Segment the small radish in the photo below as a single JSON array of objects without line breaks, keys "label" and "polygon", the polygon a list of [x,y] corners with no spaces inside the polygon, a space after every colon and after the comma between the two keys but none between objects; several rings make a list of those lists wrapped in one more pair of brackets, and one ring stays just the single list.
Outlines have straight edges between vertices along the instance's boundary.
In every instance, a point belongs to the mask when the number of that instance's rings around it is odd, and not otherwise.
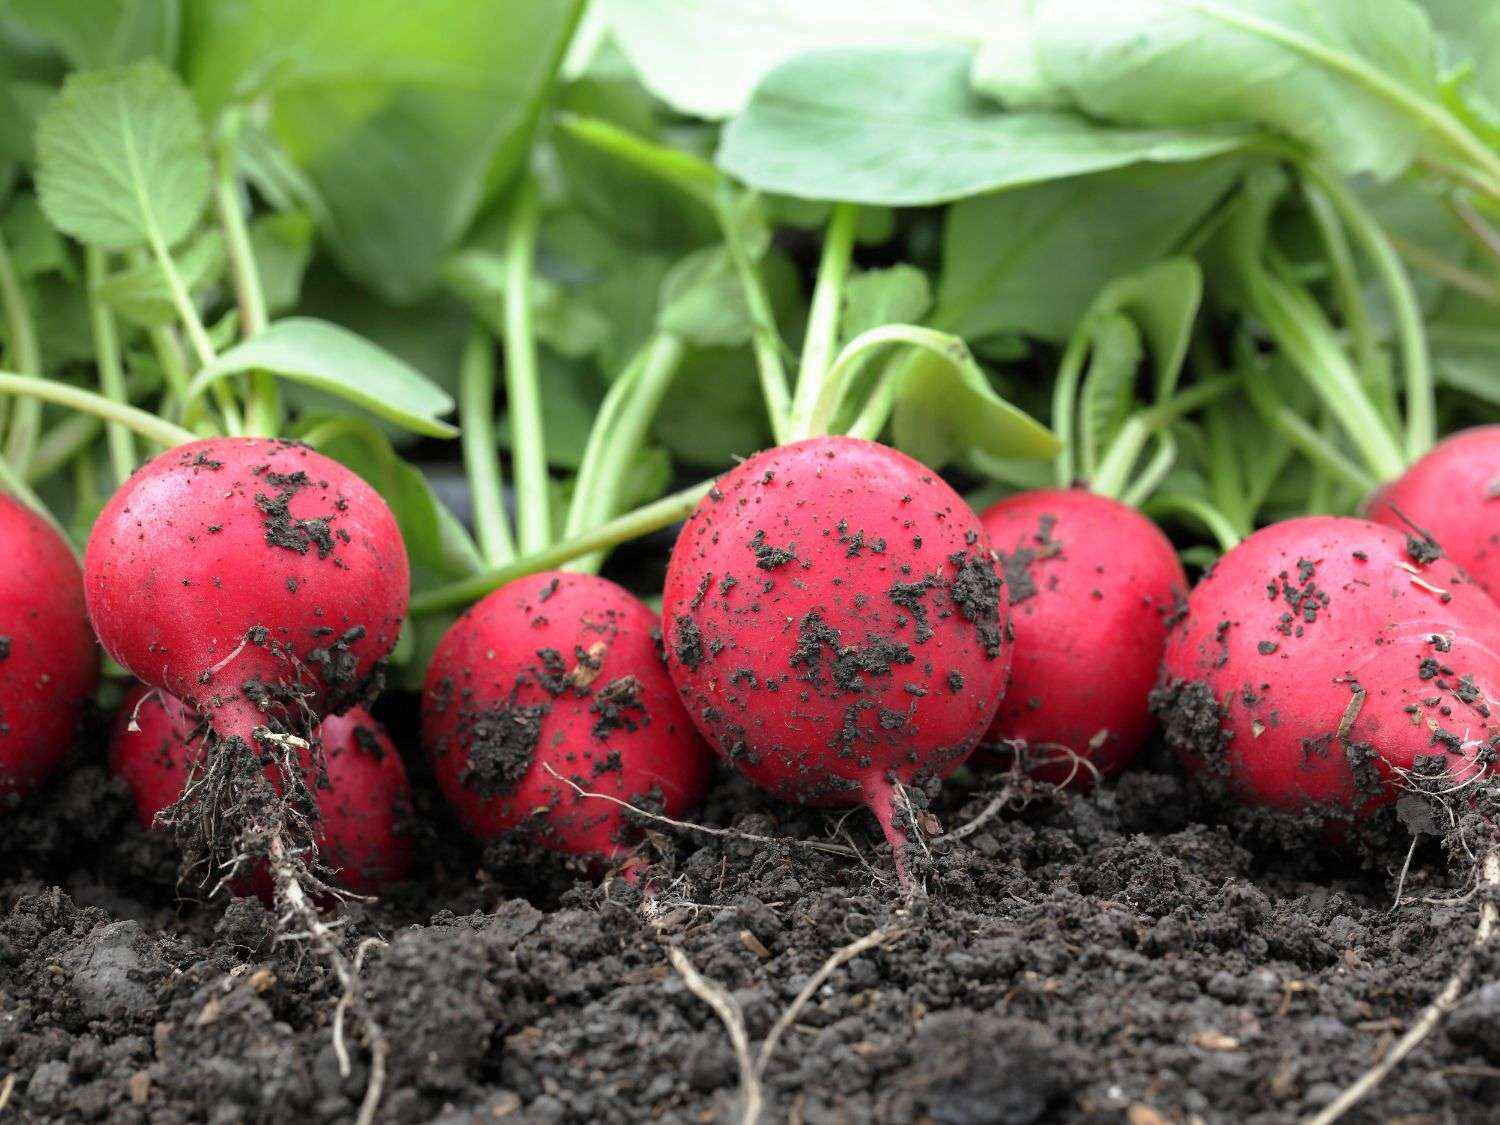
[{"label": "small radish", "polygon": [[422,708],[423,739],[437,782],[469,831],[486,840],[523,828],[541,845],[561,852],[607,862],[626,856],[639,834],[621,805],[596,797],[581,797],[569,784],[678,818],[701,801],[711,773],[711,756],[698,737],[663,666],[657,617],[644,604],[614,583],[585,574],[543,573],[511,582],[469,609],[442,638],[426,674]]},{"label": "small radish", "polygon": [[1399,796],[1399,772],[1442,764],[1455,782],[1467,781],[1492,759],[1500,722],[1500,614],[1490,599],[1430,542],[1363,519],[1306,516],[1261,529],[1223,557],[1192,591],[1183,620],[1171,630],[1154,704],[1171,744],[1190,768],[1220,778],[1245,803],[1291,812],[1313,809],[1329,820],[1360,824],[1367,812]]},{"label": "small radish", "polygon": [[1411,466],[1399,478],[1377,490],[1366,504],[1368,518],[1406,532],[1416,527],[1435,538],[1448,558],[1466,570],[1483,589],[1500,600],[1500,424],[1463,430],[1446,438]]},{"label": "small radish", "polygon": [[409,568],[401,535],[386,503],[350,470],[300,444],[270,438],[210,438],[168,450],[137,471],[112,497],[93,528],[84,563],[89,615],[107,652],[138,678],[193,705],[219,737],[254,746],[253,735],[277,729],[306,738],[319,718],[370,700],[380,685],[384,659],[395,645],[409,595]]},{"label": "small radish", "polygon": [[1007,498],[985,510],[981,518],[999,557],[1006,584],[1015,649],[1009,686],[984,742],[1019,756],[1033,777],[1057,783],[1085,783],[1097,773],[1108,777],[1123,768],[1142,748],[1153,726],[1147,699],[1157,675],[1167,631],[1167,619],[1186,591],[1187,579],[1172,544],[1149,518],[1116,500],[1083,489],[1030,491]]},{"label": "small radish", "polygon": [[98,684],[98,651],[86,617],[81,572],[67,544],[42,518],[7,495],[0,494],[0,649],[0,806],[34,788],[58,763],[76,740],[86,705]]},{"label": "small radish", "polygon": [[[411,794],[405,767],[384,729],[361,707],[324,720],[318,731],[327,775],[323,783],[311,772],[308,752],[302,754],[302,765],[319,814],[315,837],[320,863],[335,872],[335,883],[358,894],[374,894],[405,878],[410,870],[413,846],[404,826],[411,816]],[[127,694],[114,719],[109,746],[109,768],[131,788],[139,821],[145,829],[154,827],[157,814],[178,800],[188,779],[190,766],[201,763],[204,748],[202,722],[184,703],[158,689],[138,685]],[[270,878],[261,867],[246,882],[248,891],[271,898]]]},{"label": "small radish", "polygon": [[1000,580],[982,524],[957,494],[932,471],[893,449],[861,439],[828,436],[758,453],[726,475],[690,517],[671,554],[664,594],[668,666],[691,715],[725,760],[771,794],[798,803],[827,806],[867,805],[890,841],[904,883],[906,833],[895,821],[898,808],[912,815],[901,787],[923,778],[944,778],[963,762],[994,718],[1012,654]]}]

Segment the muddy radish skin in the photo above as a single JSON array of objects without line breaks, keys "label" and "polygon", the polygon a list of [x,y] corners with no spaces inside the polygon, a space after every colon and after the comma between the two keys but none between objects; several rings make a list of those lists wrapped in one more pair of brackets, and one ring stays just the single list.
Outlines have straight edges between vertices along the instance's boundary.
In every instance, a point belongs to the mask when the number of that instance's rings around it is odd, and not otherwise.
[{"label": "muddy radish skin", "polygon": [[994,717],[1011,661],[1001,580],[979,519],[937,475],[894,449],[860,439],[833,437],[799,442],[755,455],[723,478],[686,523],[670,557],[663,602],[669,668],[690,714],[723,758],[759,786],[787,801],[820,806],[867,805],[892,844],[903,880],[906,833],[897,822],[898,784],[947,775],[964,761]]},{"label": "muddy radish skin", "polygon": [[686,715],[662,663],[658,618],[643,602],[612,582],[589,575],[552,572],[517,580],[488,595],[459,618],[439,644],[425,679],[422,707],[422,736],[438,785],[471,834],[486,841],[522,829],[543,847],[588,859],[593,867],[628,856],[640,835],[619,804],[596,797],[580,797],[562,778],[585,790],[679,818],[692,811],[705,794],[713,758]]},{"label": "muddy radish skin", "polygon": [[1163,684],[1152,696],[1169,741],[1190,768],[1217,774],[1244,803],[1287,812],[1320,811],[1329,822],[1354,821],[1400,795],[1397,770],[1444,768],[1455,783],[1471,777],[1493,756],[1500,692],[1500,612],[1478,586],[1427,542],[1371,522],[1350,518],[1306,517],[1263,528],[1223,557],[1194,589],[1165,649]]},{"label": "muddy radish skin", "polygon": [[84,563],[89,616],[107,652],[138,678],[189,703],[208,719],[216,735],[250,744],[257,728],[277,728],[304,735],[319,717],[368,701],[378,689],[383,661],[395,644],[409,598],[409,569],[403,541],[388,506],[368,485],[344,467],[300,444],[273,439],[213,438],[170,449],[143,466],[115,493],[93,528]]},{"label": "muddy radish skin", "polygon": [[1132,507],[1082,489],[1030,491],[1007,498],[985,510],[981,518],[1000,560],[1005,580],[1015,646],[1009,687],[983,743],[986,761],[1005,761],[1017,754],[1031,775],[1045,781],[1080,786],[1118,772],[1138,754],[1154,726],[1147,699],[1157,677],[1170,614],[1186,593],[1187,579],[1173,546],[1153,522]]},{"label": "muddy radish skin", "polygon": [[31,790],[49,774],[75,742],[86,704],[98,685],[98,650],[86,618],[81,573],[65,541],[39,516],[5,494],[0,494],[0,655],[0,807]]},{"label": "muddy radish skin", "polygon": [[[381,725],[361,707],[342,716],[328,716],[318,729],[326,770],[326,786],[309,772],[307,777],[319,814],[316,837],[320,863],[334,871],[337,885],[360,894],[375,894],[406,878],[411,868],[412,846],[407,829],[412,813],[410,786],[402,759]],[[157,814],[179,799],[192,764],[202,758],[201,720],[188,706],[158,689],[137,685],[124,699],[113,720],[109,746],[109,768],[129,784],[140,825],[151,830]],[[272,897],[269,877],[262,867],[244,882],[243,889],[268,900]],[[302,753],[303,770],[309,770],[309,753]]]},{"label": "muddy radish skin", "polygon": [[1395,481],[1377,490],[1366,504],[1368,517],[1405,533],[1413,523],[1437,540],[1448,558],[1465,569],[1491,596],[1500,599],[1500,424],[1466,429],[1446,438]]}]

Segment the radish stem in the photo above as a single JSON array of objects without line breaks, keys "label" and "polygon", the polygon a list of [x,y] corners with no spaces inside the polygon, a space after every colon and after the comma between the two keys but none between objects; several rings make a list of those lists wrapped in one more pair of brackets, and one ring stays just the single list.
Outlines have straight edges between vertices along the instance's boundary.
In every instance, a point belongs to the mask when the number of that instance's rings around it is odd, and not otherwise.
[{"label": "radish stem", "polygon": [[[118,333],[114,317],[98,294],[106,273],[105,253],[93,247],[85,247],[85,265],[89,312],[100,387],[106,398],[121,404],[128,404]],[[106,439],[112,471],[117,484],[123,483],[136,468],[136,454],[131,432],[115,421],[106,424]]]},{"label": "radish stem", "polygon": [[[42,374],[40,350],[31,313],[5,241],[0,236],[0,302],[5,318],[10,349],[10,361],[24,374],[37,376]],[[12,412],[5,455],[11,466],[19,473],[24,474],[32,454],[41,418],[40,402],[25,400],[16,405]]]},{"label": "radish stem", "polygon": [[542,550],[551,542],[550,487],[546,453],[546,440],[541,407],[537,344],[532,313],[532,276],[534,272],[541,204],[535,183],[528,179],[519,186],[505,243],[504,337],[505,374],[510,420],[516,489],[517,527],[520,551],[529,554]]},{"label": "radish stem", "polygon": [[859,211],[856,204],[840,203],[835,205],[826,233],[812,299],[791,415],[790,434],[794,441],[814,434],[811,424],[836,350],[845,288],[851,262]]},{"label": "radish stem", "polygon": [[494,398],[495,376],[491,341],[487,332],[477,325],[472,329],[463,357],[460,378],[461,447],[470,489],[474,524],[481,553],[487,565],[494,567],[503,566],[514,559],[515,546],[505,507],[494,421],[495,402]]}]

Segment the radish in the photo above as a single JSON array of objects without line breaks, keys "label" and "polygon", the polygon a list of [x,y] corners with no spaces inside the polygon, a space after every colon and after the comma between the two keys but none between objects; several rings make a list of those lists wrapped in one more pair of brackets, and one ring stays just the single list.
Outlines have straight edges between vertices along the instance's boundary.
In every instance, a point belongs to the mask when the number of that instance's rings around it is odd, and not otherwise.
[{"label": "radish", "polygon": [[1500,698],[1500,616],[1495,606],[1458,567],[1442,558],[1432,543],[1362,519],[1306,516],[1261,529],[1226,554],[1197,585],[1167,643],[1161,684],[1152,697],[1170,743],[1190,768],[1220,779],[1244,803],[1289,812],[1313,809],[1330,821],[1362,822],[1366,813],[1397,798],[1401,772],[1441,763],[1456,783],[1468,780],[1493,758],[1500,718],[1493,713]]},{"label": "radish", "polygon": [[89,615],[108,654],[138,678],[193,705],[219,738],[253,746],[256,732],[282,731],[307,737],[319,718],[370,700],[380,687],[384,660],[395,644],[409,596],[409,567],[401,535],[387,505],[367,484],[341,465],[296,442],[255,438],[211,438],[174,448],[148,462],[113,495],[93,528],[84,563]]},{"label": "radish", "polygon": [[669,670],[692,716],[723,758],[763,789],[787,801],[824,806],[867,805],[891,845],[904,883],[906,832],[897,823],[897,808],[912,814],[901,787],[922,779],[945,777],[964,761],[992,720],[1006,681],[1011,655],[1001,583],[982,524],[956,493],[926,467],[893,449],[857,438],[824,436],[759,453],[727,474],[688,520],[671,554],[663,600]]},{"label": "radish", "polygon": [[[411,794],[405,767],[384,729],[361,707],[326,719],[317,730],[326,774],[321,783],[311,768],[311,752],[302,753],[302,767],[319,813],[315,838],[321,864],[335,871],[338,885],[360,894],[374,894],[405,878],[410,870],[413,848],[405,827],[411,816]],[[179,800],[193,765],[201,764],[204,747],[202,721],[182,702],[156,688],[138,685],[130,691],[116,713],[109,743],[110,770],[126,781],[132,793],[139,822],[147,829],[155,827],[157,814]],[[244,886],[267,900],[271,897],[271,880],[260,866]]]},{"label": "radish", "polygon": [[86,617],[81,572],[66,542],[40,516],[10,497],[0,493],[0,624],[0,805],[33,789],[58,763],[76,740],[85,706],[98,685],[98,652]]},{"label": "radish", "polygon": [[1373,493],[1366,505],[1368,518],[1406,532],[1416,530],[1433,536],[1448,558],[1462,567],[1491,595],[1500,599],[1500,424],[1463,430],[1444,439],[1396,479]]},{"label": "radish", "polygon": [[644,604],[613,582],[585,574],[541,573],[509,583],[470,608],[441,639],[426,675],[422,707],[422,737],[440,788],[470,832],[485,841],[523,828],[546,848],[605,862],[626,856],[639,834],[620,803],[580,795],[572,786],[679,818],[704,797],[712,761],[683,709],[661,660],[658,619]]},{"label": "radish", "polygon": [[1172,544],[1150,519],[1119,501],[1082,489],[1032,491],[1009,497],[986,509],[981,518],[999,556],[1006,584],[1015,649],[1009,687],[984,741],[1018,756],[1032,776],[1055,783],[1084,783],[1096,774],[1113,775],[1138,754],[1153,726],[1147,699],[1156,677],[1167,632],[1167,618],[1187,590],[1187,579]]}]

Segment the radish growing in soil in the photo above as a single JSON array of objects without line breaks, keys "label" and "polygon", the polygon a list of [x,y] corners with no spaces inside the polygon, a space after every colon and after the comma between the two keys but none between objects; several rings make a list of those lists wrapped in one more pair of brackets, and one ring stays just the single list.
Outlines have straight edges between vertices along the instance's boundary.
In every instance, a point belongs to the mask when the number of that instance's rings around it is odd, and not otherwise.
[{"label": "radish growing in soil", "polygon": [[1018,755],[1031,776],[1054,783],[1087,782],[1094,774],[1113,775],[1137,755],[1153,725],[1146,700],[1156,678],[1167,630],[1167,617],[1187,588],[1186,577],[1173,545],[1149,518],[1116,500],[1083,489],[1030,491],[1010,497],[988,508],[981,517],[1000,560],[1005,579],[1015,644],[1010,683],[984,742]]},{"label": "radish growing in soil", "polygon": [[679,701],[662,661],[658,620],[648,607],[616,584],[590,575],[553,572],[524,577],[493,592],[459,618],[440,642],[425,679],[422,708],[423,741],[439,786],[469,831],[485,841],[522,828],[544,847],[597,861],[626,857],[639,835],[621,804],[580,796],[566,783],[677,818],[700,803],[708,782],[712,760]]},{"label": "radish growing in soil", "polygon": [[85,613],[82,576],[68,545],[44,519],[9,496],[0,493],[0,638],[0,803],[30,791],[57,765],[77,737],[85,707],[98,684],[98,651]]},{"label": "radish growing in soil", "polygon": [[[407,606],[410,579],[404,544],[389,507],[370,487],[343,466],[295,442],[253,438],[212,438],[174,448],[149,461],[114,494],[94,526],[85,558],[85,590],[91,620],[106,650],[135,677],[190,704],[208,723],[204,782],[168,814],[190,849],[220,860],[247,850],[266,854],[296,908],[305,902],[302,856],[312,844],[315,801],[303,778],[302,755],[320,719],[374,698]],[[268,756],[286,800],[269,801],[256,797]]]},{"label": "radish growing in soil", "polygon": [[[411,816],[411,788],[401,758],[382,726],[365,709],[357,707],[341,716],[328,716],[316,731],[325,776],[321,781],[314,771],[310,750],[300,754],[305,782],[314,795],[318,813],[315,838],[320,864],[335,872],[334,883],[357,894],[374,894],[407,877],[413,852],[406,826]],[[192,766],[202,764],[204,724],[187,705],[158,689],[137,685],[128,693],[116,713],[110,732],[109,768],[129,784],[141,826],[155,828],[156,815],[180,799]],[[271,898],[271,882],[261,868],[245,884],[262,898]]]},{"label": "radish growing in soil", "polygon": [[758,785],[784,800],[819,806],[867,805],[891,844],[904,882],[907,832],[898,822],[898,810],[911,815],[902,787],[925,778],[944,778],[963,762],[994,717],[1012,658],[1000,578],[979,520],[950,487],[918,462],[888,447],[855,438],[826,436],[759,453],[728,473],[687,522],[672,552],[664,593],[668,667],[690,713],[723,758]]},{"label": "radish growing in soil", "polygon": [[1372,519],[1406,532],[1415,524],[1437,541],[1449,559],[1465,569],[1483,589],[1500,600],[1500,426],[1492,425],[1463,430],[1448,437],[1408,468],[1399,478],[1377,490],[1367,502],[1367,515]]},{"label": "radish growing in soil", "polygon": [[1190,768],[1221,778],[1242,802],[1291,813],[1311,809],[1331,820],[1362,821],[1367,812],[1397,798],[1399,770],[1432,773],[1440,764],[1457,783],[1468,779],[1493,758],[1500,717],[1500,615],[1492,601],[1430,542],[1365,520],[1307,516],[1263,528],[1225,555],[1193,589],[1183,618],[1172,630],[1153,703],[1171,744]]}]

